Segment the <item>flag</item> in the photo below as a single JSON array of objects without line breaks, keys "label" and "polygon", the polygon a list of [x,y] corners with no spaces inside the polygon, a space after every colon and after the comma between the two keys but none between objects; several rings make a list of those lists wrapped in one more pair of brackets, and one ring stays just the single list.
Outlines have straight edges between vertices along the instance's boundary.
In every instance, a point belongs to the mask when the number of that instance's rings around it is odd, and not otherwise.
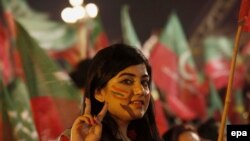
[{"label": "flag", "polygon": [[162,32],[161,36],[160,37],[160,42],[167,46],[172,50],[175,52],[178,57],[178,67],[180,76],[182,80],[186,81],[191,82],[196,85],[197,85],[198,81],[199,81],[197,73],[197,69],[189,46],[183,29],[180,21],[176,13],[172,12],[170,16],[166,25]]},{"label": "flag", "polygon": [[35,121],[39,135],[40,140],[46,140],[55,139],[64,129],[70,126],[80,110],[80,96],[79,92],[73,85],[69,80],[66,74],[61,71],[57,65],[45,52],[31,36],[27,32],[19,23],[16,23],[17,31],[17,48],[22,60],[23,67],[25,74],[25,78],[28,89],[30,95],[31,103]]},{"label": "flag", "polygon": [[233,101],[231,105],[231,107],[229,111],[229,118],[231,123],[234,124],[243,124],[247,122],[246,118],[245,120],[244,118],[244,114],[245,110],[244,106],[243,97],[242,89],[236,89],[232,95],[233,99],[232,99]]},{"label": "flag", "polygon": [[[230,59],[232,55],[233,45],[233,41],[228,38],[221,36],[208,36],[204,41],[204,49],[205,63],[204,67],[205,73],[209,79],[213,82],[217,90],[225,87],[227,87],[229,75],[230,67]],[[239,62],[236,65],[236,66],[233,85],[234,88],[239,88],[243,86],[244,78],[244,71],[245,71],[243,63]]]},{"label": "flag", "polygon": [[177,63],[177,57],[173,51],[166,47],[162,44],[158,42],[152,50],[150,56],[149,60],[152,67],[152,72],[153,80],[158,87],[165,93],[165,98],[172,112],[176,114],[179,117],[183,119],[189,120],[195,117],[195,113],[193,112],[184,105],[183,104],[178,98],[178,84]]},{"label": "flag", "polygon": [[154,108],[155,114],[156,124],[158,129],[161,136],[167,131],[169,127],[168,128],[168,124],[164,108],[162,102],[160,98],[160,95],[154,84],[154,82],[152,85],[151,94],[154,100]]},{"label": "flag", "polygon": [[[4,135],[3,139],[21,140],[30,141],[37,141],[39,140],[37,131],[34,123],[33,116],[31,111],[31,107],[29,101],[29,97],[28,92],[24,84],[21,80],[15,80],[6,87],[1,84],[1,88],[2,112],[4,124],[5,125],[2,131],[1,131]],[[8,123],[10,124],[9,130],[8,127],[6,131],[5,127],[9,125],[5,124]]]},{"label": "flag", "polygon": [[147,39],[143,45],[142,50],[143,53],[146,58],[149,58],[152,50],[153,48],[156,44],[157,43],[159,42],[159,36],[158,35],[153,33],[153,34],[150,35],[149,39]]},{"label": "flag", "polygon": [[239,22],[243,22],[243,31],[250,32],[250,0],[242,0],[241,3],[239,14]]},{"label": "flag", "polygon": [[[152,57],[155,56],[156,59],[159,55],[161,58],[158,58],[158,61],[152,61],[156,63],[152,63],[153,73],[155,68],[155,74],[152,75],[155,81],[158,86],[165,91],[168,104],[170,105],[170,109],[173,109],[173,112],[183,119],[190,119],[195,118],[198,114],[200,118],[204,115],[206,106],[205,108],[204,96],[200,92],[199,88],[201,84],[199,81],[198,72],[197,70],[183,30],[180,22],[175,12],[171,14],[160,36],[160,41],[161,47],[152,49]],[[154,55],[157,51],[158,55]],[[159,48],[162,50],[159,52]]]},{"label": "flag", "polygon": [[129,45],[133,46],[137,48],[141,48],[141,44],[137,35],[134,27],[132,23],[131,19],[129,15],[129,7],[126,5],[124,5],[121,10],[121,20],[122,32],[122,36],[125,43]]},{"label": "flag", "polygon": [[8,84],[11,80],[12,75],[11,72],[12,72],[10,58],[10,47],[9,40],[8,38],[6,29],[0,24],[0,73],[2,73],[2,77],[3,77],[2,79],[4,84]]},{"label": "flag", "polygon": [[48,52],[49,56],[50,56],[60,64],[62,68],[68,71],[72,70],[79,62],[81,59],[81,55],[79,49],[80,48],[76,45],[73,46],[63,50],[49,50]]},{"label": "flag", "polygon": [[101,21],[101,18],[100,17],[96,17],[95,19],[91,21],[91,27],[89,32],[91,33],[89,33],[90,39],[90,45],[95,51],[96,52],[103,48],[108,46],[109,44],[109,40],[105,31],[103,27],[103,25]]},{"label": "flag", "polygon": [[215,86],[212,81],[209,81],[209,93],[208,98],[209,96],[208,109],[208,117],[216,118],[218,121],[221,117],[221,116],[223,109],[223,103]]},{"label": "flag", "polygon": [[31,8],[28,4],[26,0],[1,0],[3,5],[4,11],[7,18],[11,16],[12,16],[22,24],[33,38],[37,41],[40,46],[46,49],[51,49],[60,50],[65,49],[72,46],[72,45],[76,43],[76,29],[63,23],[56,22],[50,19],[48,15],[40,12],[38,12]]}]

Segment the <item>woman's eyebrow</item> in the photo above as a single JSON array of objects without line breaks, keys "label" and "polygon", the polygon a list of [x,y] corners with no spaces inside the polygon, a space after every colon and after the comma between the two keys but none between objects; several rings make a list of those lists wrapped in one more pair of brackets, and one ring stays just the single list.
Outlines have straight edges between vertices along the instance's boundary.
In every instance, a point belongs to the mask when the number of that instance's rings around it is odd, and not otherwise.
[{"label": "woman's eyebrow", "polygon": [[135,77],[136,75],[132,73],[121,73],[118,77],[126,76],[130,76]]},{"label": "woman's eyebrow", "polygon": [[[136,75],[132,73],[122,73],[117,77],[128,76],[135,77]],[[140,77],[144,78],[148,78],[150,76],[147,74],[145,74]]]}]

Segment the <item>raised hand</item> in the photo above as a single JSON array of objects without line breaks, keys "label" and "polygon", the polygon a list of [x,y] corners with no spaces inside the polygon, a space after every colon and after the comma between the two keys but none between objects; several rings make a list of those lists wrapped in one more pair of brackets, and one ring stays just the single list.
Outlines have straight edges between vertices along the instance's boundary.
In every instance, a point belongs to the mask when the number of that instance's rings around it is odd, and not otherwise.
[{"label": "raised hand", "polygon": [[101,137],[102,131],[102,124],[101,122],[104,117],[105,116],[108,109],[108,105],[106,102],[100,113],[96,116],[92,116],[91,113],[91,105],[90,100],[86,98],[85,103],[86,104],[84,113],[83,115],[78,117],[74,122],[71,131],[71,141],[99,141]]}]

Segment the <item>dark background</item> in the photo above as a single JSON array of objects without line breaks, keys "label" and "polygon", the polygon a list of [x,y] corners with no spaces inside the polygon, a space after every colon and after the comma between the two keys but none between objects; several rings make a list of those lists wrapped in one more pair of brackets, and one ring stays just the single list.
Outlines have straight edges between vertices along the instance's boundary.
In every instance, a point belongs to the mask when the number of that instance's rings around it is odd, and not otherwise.
[{"label": "dark background", "polygon": [[[160,29],[164,26],[171,11],[177,12],[182,23],[186,34],[188,38],[192,35],[193,31],[197,25],[201,22],[202,18],[206,15],[215,0],[85,0],[84,3],[86,4],[90,2],[94,3],[98,6],[99,10],[99,14],[102,20],[104,28],[110,40],[112,41],[121,39],[120,13],[120,9],[123,4],[128,4],[130,8],[130,16],[140,40],[143,42],[149,37],[152,31]],[[57,20],[62,22],[60,14],[64,7],[70,6],[68,0],[28,0],[28,2],[32,8],[49,14],[53,20]],[[236,4],[225,19],[224,24],[227,25],[237,25],[238,9],[239,11],[240,0]],[[225,26],[223,27],[229,27]]]}]

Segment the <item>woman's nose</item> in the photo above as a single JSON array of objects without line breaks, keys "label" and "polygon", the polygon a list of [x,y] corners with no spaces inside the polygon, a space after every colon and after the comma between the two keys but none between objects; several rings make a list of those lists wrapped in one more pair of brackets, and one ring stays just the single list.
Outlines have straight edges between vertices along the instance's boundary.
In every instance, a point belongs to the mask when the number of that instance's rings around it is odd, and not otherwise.
[{"label": "woman's nose", "polygon": [[138,84],[138,85],[135,86],[133,90],[135,95],[145,95],[145,92],[143,86]]}]

